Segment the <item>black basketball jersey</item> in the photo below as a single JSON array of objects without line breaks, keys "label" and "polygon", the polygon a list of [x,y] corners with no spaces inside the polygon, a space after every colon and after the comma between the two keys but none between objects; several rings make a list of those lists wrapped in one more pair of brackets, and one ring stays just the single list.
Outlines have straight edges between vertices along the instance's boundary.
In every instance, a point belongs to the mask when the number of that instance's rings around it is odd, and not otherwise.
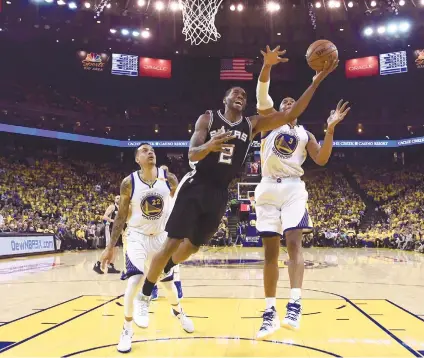
[{"label": "black basketball jersey", "polygon": [[[114,205],[114,209],[111,214],[110,217],[110,219],[115,220],[116,217],[118,213],[118,207],[115,203]],[[113,226],[113,222],[107,222],[110,223],[110,228],[111,230]]]},{"label": "black basketball jersey", "polygon": [[197,163],[195,168],[196,172],[195,175],[206,180],[211,182],[215,185],[220,187],[227,188],[231,181],[236,177],[244,162],[251,144],[252,136],[252,125],[249,118],[245,117],[236,122],[232,123],[226,119],[221,111],[210,111],[210,120],[208,130],[208,134],[205,142],[208,141],[221,130],[227,131],[231,131],[235,138],[227,143],[235,145],[232,147],[227,147],[230,149],[225,153],[211,152],[202,160]]}]

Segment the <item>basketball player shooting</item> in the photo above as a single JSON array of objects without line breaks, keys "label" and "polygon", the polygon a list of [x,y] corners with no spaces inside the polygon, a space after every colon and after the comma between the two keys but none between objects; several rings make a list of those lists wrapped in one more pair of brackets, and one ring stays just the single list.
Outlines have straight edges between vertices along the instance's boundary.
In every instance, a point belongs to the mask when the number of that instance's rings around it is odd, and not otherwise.
[{"label": "basketball player shooting", "polygon": [[[336,110],[332,110],[327,121],[328,126],[322,147],[319,144],[313,134],[305,130],[303,126],[297,124],[297,117],[286,124],[271,131],[262,131],[261,136],[261,155],[262,179],[255,191],[256,211],[257,217],[256,226],[261,235],[265,253],[264,274],[264,282],[266,309],[263,315],[263,323],[257,335],[257,339],[264,339],[281,327],[276,310],[276,291],[279,274],[278,261],[281,235],[285,236],[289,258],[288,270],[291,289],[289,302],[287,306],[287,313],[283,321],[283,325],[293,328],[299,328],[301,313],[301,290],[304,272],[304,262],[302,250],[302,231],[312,230],[312,224],[307,211],[308,194],[304,182],[300,179],[304,172],[302,167],[307,152],[315,163],[322,166],[327,163],[331,155],[333,143],[333,137],[336,125],[343,120],[349,111],[348,102],[341,100],[338,104]],[[257,91],[257,108],[259,114],[268,115],[275,112],[272,99],[268,93],[270,82],[271,67],[286,60],[280,56],[284,55],[285,51],[279,51],[279,46],[271,51],[268,46],[266,52],[261,51],[264,57],[264,63],[258,80]],[[297,102],[292,98],[288,97],[283,99],[280,105],[280,112],[290,111]]]},{"label": "basketball player shooting", "polygon": [[[126,223],[127,227],[124,233],[125,251],[125,273],[124,278],[128,279],[127,286],[124,297],[124,324],[117,350],[125,354],[131,350],[133,331],[132,324],[133,318],[138,327],[147,328],[149,323],[149,317],[147,307],[142,300],[134,296],[143,278],[146,261],[150,259],[152,255],[159,251],[166,239],[165,225],[171,206],[171,197],[177,188],[178,180],[174,175],[156,166],[156,156],[154,150],[148,143],[140,144],[135,153],[135,161],[140,165],[140,170],[136,171],[124,179],[121,184],[119,210],[115,219],[110,242],[102,253],[101,260],[103,267],[113,256],[113,249]],[[181,307],[177,290],[173,281],[173,275],[169,275],[161,281],[167,292],[167,297],[172,307],[172,315],[178,318],[183,329],[190,334],[194,331],[193,323],[184,313]]]},{"label": "basketball player shooting", "polygon": [[228,90],[223,99],[226,111],[207,111],[198,118],[189,148],[189,161],[195,163],[195,169],[184,177],[177,190],[174,207],[166,225],[168,237],[164,245],[153,260],[142,290],[144,304],[148,307],[153,289],[163,271],[166,275],[172,275],[173,267],[182,262],[198,251],[201,245],[207,244],[216,231],[225,212],[228,200],[228,186],[241,169],[253,139],[260,132],[272,130],[292,121],[303,113],[320,83],[338,66],[335,60],[315,76],[312,83],[298,100],[289,110],[282,112],[275,112],[266,116],[258,115],[247,117],[242,116],[248,99],[246,93],[241,87],[235,87]]},{"label": "basketball player shooting", "polygon": [[[120,195],[116,195],[114,200],[114,204],[109,205],[104,214],[103,219],[106,223],[105,224],[105,232],[106,246],[110,244],[111,234],[113,227],[114,221],[117,215],[119,209]],[[108,265],[108,273],[112,273],[117,274],[121,272],[115,268],[114,265],[118,253],[118,249],[115,244],[113,251],[113,255]],[[94,266],[93,269],[96,273],[100,274],[104,274],[103,270],[101,269],[101,265],[100,261],[97,261]]]}]

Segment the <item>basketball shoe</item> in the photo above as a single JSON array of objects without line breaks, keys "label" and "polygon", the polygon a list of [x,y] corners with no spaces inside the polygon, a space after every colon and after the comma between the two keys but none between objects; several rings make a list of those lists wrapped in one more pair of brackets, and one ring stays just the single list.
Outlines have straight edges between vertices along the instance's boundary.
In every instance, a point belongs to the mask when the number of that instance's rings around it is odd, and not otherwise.
[{"label": "basketball shoe", "polygon": [[152,292],[151,299],[153,301],[157,300],[158,298],[158,287],[159,286],[155,285]]},{"label": "basketball shoe", "polygon": [[147,328],[149,323],[149,313],[148,311],[151,299],[147,296],[140,294],[140,296],[136,297],[133,302],[133,319],[137,326],[141,327],[142,328]]},{"label": "basketball shoe", "polygon": [[266,309],[263,315],[263,323],[256,336],[256,339],[261,340],[266,338],[275,332],[280,328],[280,320],[274,306],[270,308]]},{"label": "basketball shoe", "polygon": [[120,337],[120,340],[117,347],[118,352],[123,353],[127,353],[131,351],[132,340],[133,334],[133,330],[131,327],[127,329],[124,327]]},{"label": "basketball shoe", "polygon": [[111,263],[111,264],[108,265],[108,271],[106,272],[114,274],[118,274],[122,271],[117,270],[114,266],[115,265]]},{"label": "basketball shoe", "polygon": [[99,274],[104,274],[104,273],[101,269],[101,265],[100,261],[97,261],[94,266],[93,268],[93,272],[94,271]]},{"label": "basketball shoe", "polygon": [[194,331],[194,324],[192,320],[186,316],[182,309],[181,308],[181,312],[176,311],[175,309],[171,308],[171,312],[173,316],[179,319],[181,325],[185,332],[189,333],[193,333]]},{"label": "basketball shoe", "polygon": [[300,302],[300,300],[298,300],[294,302],[289,302],[287,305],[287,312],[285,317],[282,323],[284,327],[294,329],[299,329],[300,325],[301,314],[302,308]]}]

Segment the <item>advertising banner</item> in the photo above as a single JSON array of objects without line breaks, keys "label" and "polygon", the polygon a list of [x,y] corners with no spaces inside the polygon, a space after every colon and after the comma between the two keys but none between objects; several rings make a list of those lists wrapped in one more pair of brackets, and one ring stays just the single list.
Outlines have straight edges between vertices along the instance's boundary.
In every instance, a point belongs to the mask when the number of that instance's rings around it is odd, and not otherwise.
[{"label": "advertising banner", "polygon": [[169,78],[171,78],[172,72],[172,62],[171,60],[140,57],[139,68],[139,75],[143,77]]},{"label": "advertising banner", "polygon": [[414,59],[416,67],[416,68],[423,69],[424,67],[424,49],[419,49],[414,51]]},{"label": "advertising banner", "polygon": [[109,60],[109,56],[105,53],[99,53],[82,51],[78,51],[77,54],[79,60],[83,69],[87,71],[92,71],[103,72],[106,65]]},{"label": "advertising banner", "polygon": [[378,60],[377,56],[369,56],[367,57],[352,59],[346,61],[345,68],[346,78],[350,79],[353,78],[373,76],[378,75],[379,71],[378,64]]},{"label": "advertising banner", "polygon": [[27,254],[47,252],[55,250],[55,244],[53,235],[40,236],[36,236],[10,235],[5,236],[0,236],[0,256],[18,255]]}]

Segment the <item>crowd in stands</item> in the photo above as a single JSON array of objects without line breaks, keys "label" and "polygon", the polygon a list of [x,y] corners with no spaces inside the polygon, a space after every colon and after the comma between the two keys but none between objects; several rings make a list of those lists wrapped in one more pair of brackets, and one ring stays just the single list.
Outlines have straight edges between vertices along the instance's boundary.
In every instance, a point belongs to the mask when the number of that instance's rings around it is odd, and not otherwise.
[{"label": "crowd in stands", "polygon": [[[102,218],[105,210],[119,191],[119,183],[125,175],[125,171],[115,171],[108,165],[72,159],[63,159],[54,152],[46,150],[36,154],[17,149],[13,155],[0,156],[0,232],[50,233],[55,235],[59,246],[62,250],[94,249],[104,244],[104,226]],[[305,246],[355,247],[385,247],[424,252],[424,166],[411,166],[384,172],[379,169],[370,169],[356,172],[355,178],[368,197],[376,203],[377,220],[365,226],[363,220],[369,210],[361,198],[349,184],[343,172],[333,168],[308,171],[304,179],[309,193],[309,212],[314,224],[314,233],[305,237]],[[211,245],[231,245],[242,241],[248,222],[239,225],[238,237],[229,232],[228,220],[224,217]],[[173,155],[168,163],[180,179],[187,171],[183,155]],[[243,178],[239,178],[230,185],[230,199],[229,206],[237,204],[238,191],[237,184]],[[245,197],[253,188],[241,186]],[[230,209],[227,214],[232,215]]]}]

